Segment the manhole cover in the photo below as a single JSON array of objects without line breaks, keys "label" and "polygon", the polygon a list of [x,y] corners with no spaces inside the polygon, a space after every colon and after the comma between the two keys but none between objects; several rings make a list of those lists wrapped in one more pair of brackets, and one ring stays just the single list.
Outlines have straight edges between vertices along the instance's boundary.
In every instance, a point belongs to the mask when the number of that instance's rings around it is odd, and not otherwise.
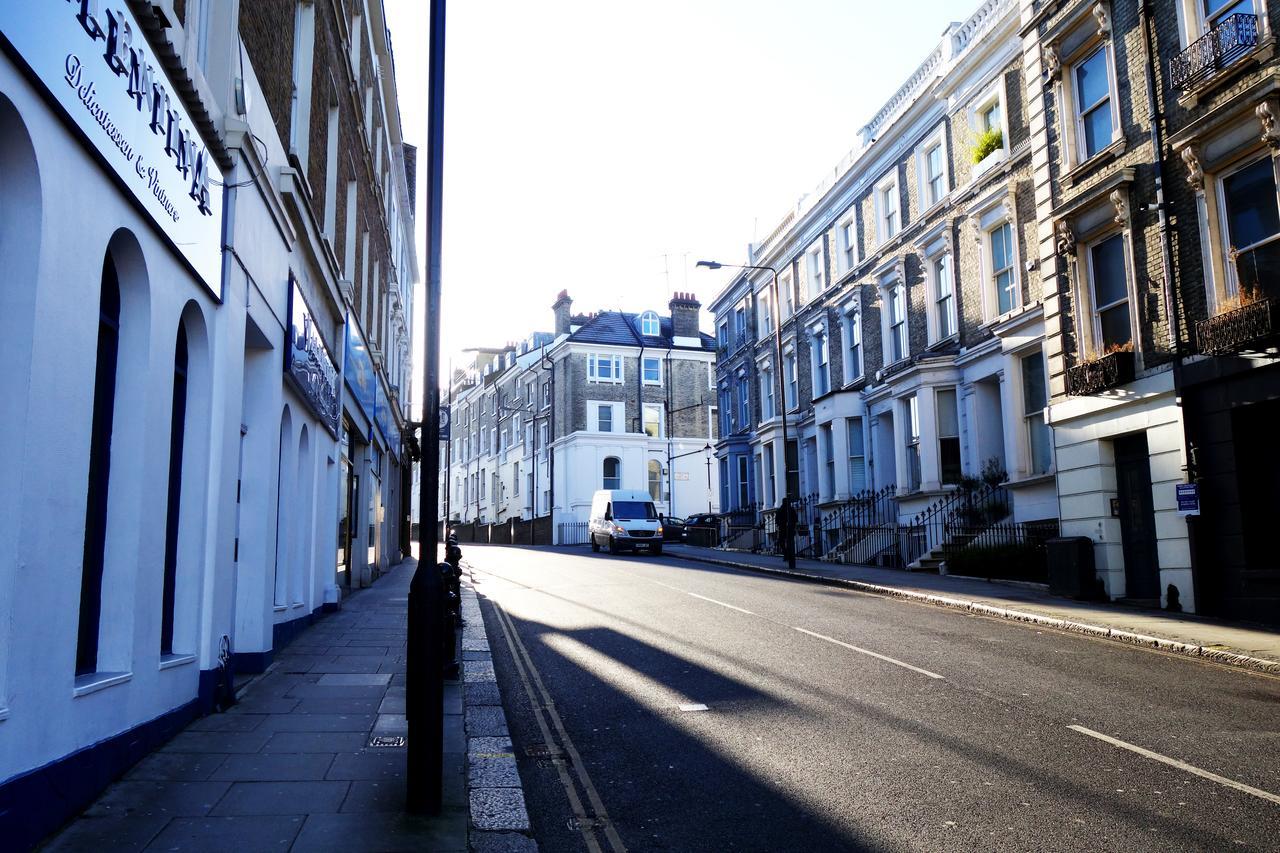
[{"label": "manhole cover", "polygon": [[408,740],[403,736],[375,736],[370,739],[368,746],[375,748],[404,747]]}]

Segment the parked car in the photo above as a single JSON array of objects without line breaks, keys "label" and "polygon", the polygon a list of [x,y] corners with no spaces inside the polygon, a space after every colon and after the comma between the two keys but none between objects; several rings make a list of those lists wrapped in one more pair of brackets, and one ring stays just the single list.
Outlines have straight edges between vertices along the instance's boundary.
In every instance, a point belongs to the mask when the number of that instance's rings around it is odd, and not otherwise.
[{"label": "parked car", "polygon": [[720,515],[713,513],[700,513],[686,517],[683,540],[689,544],[706,547],[714,547],[719,544],[720,522]]},{"label": "parked car", "polygon": [[590,546],[595,553],[605,546],[614,555],[624,548],[637,552],[642,549],[659,556],[663,548],[663,526],[651,497],[647,491],[635,490],[598,490],[593,497],[589,526]]},{"label": "parked car", "polygon": [[663,533],[663,540],[668,542],[672,541],[679,542],[684,540],[685,536],[685,521],[679,518],[673,517],[660,516]]}]

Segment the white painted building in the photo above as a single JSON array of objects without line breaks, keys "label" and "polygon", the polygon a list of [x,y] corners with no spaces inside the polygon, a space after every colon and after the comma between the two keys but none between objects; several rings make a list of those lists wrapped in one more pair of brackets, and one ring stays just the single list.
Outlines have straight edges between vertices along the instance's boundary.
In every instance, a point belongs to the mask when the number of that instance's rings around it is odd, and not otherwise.
[{"label": "white painted building", "polygon": [[[311,65],[314,5],[301,3],[291,55],[265,55],[246,39],[248,12],[183,16],[168,2],[111,6],[52,3],[0,9],[0,265],[7,273],[0,289],[1,439],[12,455],[13,473],[0,498],[0,838],[20,849],[33,845],[143,756],[217,701],[230,671],[257,672],[347,584],[365,584],[400,557],[400,447],[412,288],[417,279],[411,199],[385,27],[377,0],[362,5],[369,27],[358,31],[376,72],[381,119],[352,127],[379,151],[375,214],[390,262],[339,264],[333,222],[313,201],[324,172],[336,173],[337,145],[328,160],[306,156],[332,117],[317,114],[307,143],[286,133],[271,94]],[[361,497],[344,566],[339,558],[343,457],[350,457]],[[343,386],[356,382],[344,352],[361,339],[368,342],[367,406]],[[307,125],[295,102],[295,127]]]}]

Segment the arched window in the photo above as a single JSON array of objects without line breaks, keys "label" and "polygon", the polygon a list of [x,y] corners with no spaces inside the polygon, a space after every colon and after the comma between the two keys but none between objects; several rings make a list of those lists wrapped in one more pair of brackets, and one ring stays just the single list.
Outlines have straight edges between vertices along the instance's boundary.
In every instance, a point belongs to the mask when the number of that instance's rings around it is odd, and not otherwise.
[{"label": "arched window", "polygon": [[657,502],[662,500],[662,468],[661,463],[657,460],[650,460],[648,463],[648,488],[652,500]]},{"label": "arched window", "polygon": [[604,460],[603,467],[603,483],[602,488],[607,489],[620,489],[620,460],[615,457],[608,457]]},{"label": "arched window", "polygon": [[660,324],[658,316],[654,311],[645,311],[640,318],[641,334],[647,336],[660,336]]},{"label": "arched window", "polygon": [[161,639],[161,655],[173,654],[174,619],[177,572],[178,538],[181,500],[184,436],[186,431],[188,344],[185,326],[179,323],[175,348],[171,418],[170,448],[162,608]]},{"label": "arched window", "polygon": [[76,675],[83,675],[97,670],[110,468],[110,451],[114,417],[117,367],[120,335],[121,297],[117,270],[109,255],[104,261],[102,274],[88,480],[86,492],[86,508],[76,663]]}]

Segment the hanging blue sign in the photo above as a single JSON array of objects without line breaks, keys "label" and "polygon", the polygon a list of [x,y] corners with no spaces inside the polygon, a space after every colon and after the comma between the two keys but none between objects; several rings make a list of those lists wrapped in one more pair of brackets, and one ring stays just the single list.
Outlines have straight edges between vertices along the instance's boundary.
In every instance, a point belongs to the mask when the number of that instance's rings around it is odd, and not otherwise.
[{"label": "hanging blue sign", "polygon": [[285,354],[284,370],[299,393],[331,433],[336,437],[340,415],[338,396],[338,374],[328,347],[323,338],[297,281],[291,273],[288,309],[289,325],[289,341]]},{"label": "hanging blue sign", "polygon": [[367,346],[354,322],[354,318],[349,315],[347,319],[346,330],[345,362],[343,372],[346,384],[350,390],[353,398],[371,425],[375,419],[377,376]]},{"label": "hanging blue sign", "polygon": [[449,405],[439,405],[439,441],[451,441],[451,410]]},{"label": "hanging blue sign", "polygon": [[383,436],[388,448],[394,457],[398,459],[400,455],[400,432],[388,399],[379,382],[376,388],[375,422]]}]

